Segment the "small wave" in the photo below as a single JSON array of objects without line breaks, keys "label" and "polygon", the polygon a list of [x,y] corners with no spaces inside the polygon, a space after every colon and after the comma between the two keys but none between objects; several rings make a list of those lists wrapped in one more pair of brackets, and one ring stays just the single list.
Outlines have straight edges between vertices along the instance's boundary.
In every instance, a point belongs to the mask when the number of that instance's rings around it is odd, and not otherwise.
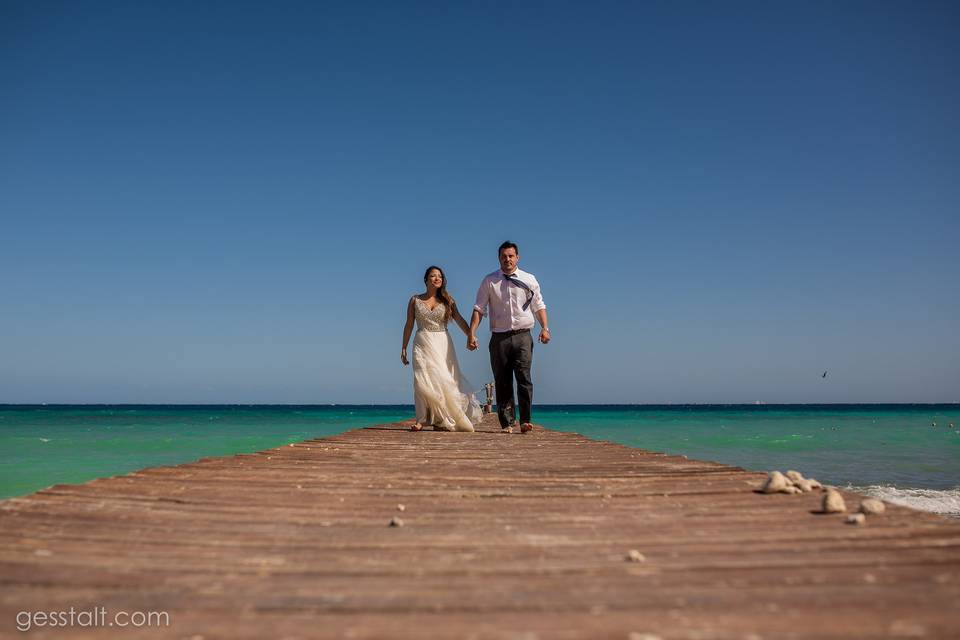
[{"label": "small wave", "polygon": [[911,488],[900,488],[892,486],[876,485],[862,487],[852,486],[848,489],[891,503],[909,507],[928,512],[960,518],[960,487],[942,490]]}]

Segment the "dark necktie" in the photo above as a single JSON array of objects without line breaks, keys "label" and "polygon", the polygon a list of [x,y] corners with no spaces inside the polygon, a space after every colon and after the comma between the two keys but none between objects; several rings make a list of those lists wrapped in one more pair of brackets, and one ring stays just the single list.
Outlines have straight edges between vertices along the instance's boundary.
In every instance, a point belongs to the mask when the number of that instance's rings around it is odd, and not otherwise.
[{"label": "dark necktie", "polygon": [[504,277],[511,283],[525,290],[527,294],[527,299],[521,308],[525,311],[529,308],[534,294],[529,286],[521,280],[514,274],[509,274],[503,273]]}]

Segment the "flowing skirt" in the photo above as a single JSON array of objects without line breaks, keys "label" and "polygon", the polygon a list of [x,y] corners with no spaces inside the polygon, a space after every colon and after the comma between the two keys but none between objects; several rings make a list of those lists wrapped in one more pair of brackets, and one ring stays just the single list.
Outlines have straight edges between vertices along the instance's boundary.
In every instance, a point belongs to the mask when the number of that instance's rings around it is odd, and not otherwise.
[{"label": "flowing skirt", "polygon": [[413,357],[414,391],[417,422],[450,431],[474,431],[474,424],[478,424],[482,416],[481,408],[459,366],[452,338],[447,331],[435,331],[417,330],[413,343]]}]

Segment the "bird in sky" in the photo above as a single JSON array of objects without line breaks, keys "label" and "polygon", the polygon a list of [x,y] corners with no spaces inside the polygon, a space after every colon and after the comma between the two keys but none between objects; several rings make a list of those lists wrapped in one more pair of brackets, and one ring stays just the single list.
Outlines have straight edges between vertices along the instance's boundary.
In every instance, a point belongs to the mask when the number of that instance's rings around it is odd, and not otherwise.
[{"label": "bird in sky", "polygon": [[822,375],[822,378],[826,378],[827,377],[827,373],[829,372],[825,371],[824,371]]}]

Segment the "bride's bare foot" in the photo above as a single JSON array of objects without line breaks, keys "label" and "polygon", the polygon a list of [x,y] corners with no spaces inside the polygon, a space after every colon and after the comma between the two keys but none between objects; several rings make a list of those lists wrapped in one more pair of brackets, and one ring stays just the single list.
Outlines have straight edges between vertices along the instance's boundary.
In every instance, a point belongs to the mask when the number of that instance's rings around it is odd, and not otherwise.
[{"label": "bride's bare foot", "polygon": [[410,428],[411,431],[422,431],[423,427],[424,426],[418,423],[414,423]]}]

